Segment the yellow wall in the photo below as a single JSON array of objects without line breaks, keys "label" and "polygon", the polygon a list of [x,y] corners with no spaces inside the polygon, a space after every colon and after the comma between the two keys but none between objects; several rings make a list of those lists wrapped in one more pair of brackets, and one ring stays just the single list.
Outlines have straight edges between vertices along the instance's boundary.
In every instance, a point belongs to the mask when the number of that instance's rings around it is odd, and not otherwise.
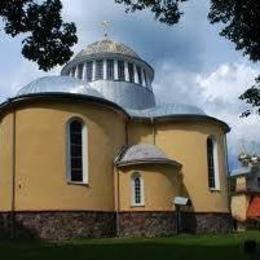
[{"label": "yellow wall", "polygon": [[[120,211],[170,211],[174,209],[173,202],[172,204],[173,199],[179,192],[178,174],[178,170],[173,166],[161,165],[152,165],[134,166],[124,168],[119,171],[119,177],[120,197],[119,201],[120,207]],[[137,171],[143,180],[144,194],[144,206],[132,206],[132,185],[131,178]]]},{"label": "yellow wall", "polygon": [[13,122],[13,115],[9,115],[9,116],[2,118],[0,122],[0,178],[0,211],[10,211],[12,206],[11,207],[12,189],[12,180],[13,182],[12,175],[13,171],[12,164],[13,155],[12,151],[13,141],[13,130],[12,126]]},{"label": "yellow wall", "polygon": [[[106,108],[89,104],[80,104],[76,105],[68,104],[60,104],[56,103],[32,105],[29,107],[20,108],[16,113],[16,122],[17,126],[16,139],[17,140],[16,147],[16,210],[114,210],[113,162],[113,160],[122,146],[125,142],[125,125],[124,118],[116,112]],[[66,173],[66,122],[73,117],[79,117],[86,123],[88,130],[89,168],[89,186],[67,184]],[[7,115],[3,120],[1,126],[1,132],[4,142],[1,142],[1,161],[4,161],[1,173],[0,195],[6,195],[0,201],[0,206],[2,210],[6,210],[10,209],[9,204],[5,202],[11,199],[7,195],[7,189],[10,189],[11,163],[9,154],[11,145],[10,131],[12,127],[10,121],[11,115]]]},{"label": "yellow wall", "polygon": [[246,220],[247,218],[247,211],[249,203],[249,196],[248,196],[245,194],[235,194],[237,195],[233,195],[231,199],[231,212],[233,217],[237,220],[242,222]]},{"label": "yellow wall", "polygon": [[[224,131],[220,126],[210,121],[174,121],[156,122],[155,125],[155,138],[152,137],[147,134],[146,142],[155,140],[155,144],[164,151],[169,158],[177,161],[183,165],[182,171],[184,187],[182,193],[188,195],[191,199],[195,211],[200,212],[229,212],[227,180],[225,164],[224,145]],[[208,135],[213,135],[216,139],[218,143],[219,173],[220,171],[220,191],[210,191],[208,187],[208,175],[207,156],[206,143]],[[132,131],[129,141],[130,143],[134,143],[138,140],[143,140],[142,137],[137,136],[146,130],[146,126],[144,126],[144,130]],[[138,127],[140,129],[140,123]]]},{"label": "yellow wall", "polygon": [[[16,189],[15,206],[16,210],[96,210],[109,211],[115,209],[117,186],[117,171],[114,171],[113,162],[121,147],[126,144],[125,122],[126,118],[121,114],[107,107],[84,103],[63,103],[58,102],[36,103],[21,107],[16,111]],[[194,210],[198,212],[229,212],[224,153],[224,132],[220,126],[210,121],[188,121],[184,122],[172,120],[171,122],[156,122],[154,129],[152,123],[134,122],[128,123],[128,136],[129,144],[144,143],[154,143],[165,152],[169,158],[177,161],[183,165],[181,171],[183,178],[183,185],[180,186],[181,181],[176,179],[177,169],[164,165],[153,165],[129,168],[120,172],[120,210],[172,210],[172,199],[177,195],[189,196],[192,202]],[[66,122],[73,117],[79,117],[86,123],[88,130],[89,168],[89,185],[72,185],[67,183],[66,174]],[[12,114],[7,114],[1,119],[0,134],[0,199],[0,211],[11,210],[12,180]],[[219,154],[220,182],[221,190],[211,192],[208,187],[208,178],[206,142],[208,135],[214,135],[219,145]],[[146,207],[140,208],[131,207],[130,191],[131,175],[134,170],[139,170],[144,179]]]},{"label": "yellow wall", "polygon": [[132,145],[140,143],[150,143],[150,144],[154,142],[154,137],[153,132],[154,134],[153,128],[153,124],[150,123],[152,122],[140,122],[130,121],[128,124],[128,141],[129,145]]}]

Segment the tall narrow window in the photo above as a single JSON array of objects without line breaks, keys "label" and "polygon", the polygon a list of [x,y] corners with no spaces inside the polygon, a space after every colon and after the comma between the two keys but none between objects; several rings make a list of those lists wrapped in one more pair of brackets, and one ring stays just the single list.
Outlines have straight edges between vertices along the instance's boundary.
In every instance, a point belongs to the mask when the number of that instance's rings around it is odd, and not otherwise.
[{"label": "tall narrow window", "polygon": [[132,63],[128,63],[129,78],[129,81],[133,83],[134,83],[134,67]]},{"label": "tall narrow window", "polygon": [[145,86],[148,87],[148,83],[146,71],[144,70],[143,72],[144,76]]},{"label": "tall narrow window", "polygon": [[90,61],[88,62],[87,63],[87,81],[90,81],[88,82],[92,81],[93,75],[93,63],[94,62]]},{"label": "tall narrow window", "polygon": [[118,62],[118,79],[121,81],[125,81],[125,70],[124,61],[120,60]]},{"label": "tall narrow window", "polygon": [[73,77],[77,76],[75,75],[76,73],[76,67],[73,67],[72,70],[72,77]]},{"label": "tall narrow window", "polygon": [[86,183],[87,181],[86,165],[87,159],[87,152],[86,137],[87,133],[86,131],[86,127],[80,120],[76,119],[74,119],[69,123],[68,128],[68,144],[68,177],[70,182]]},{"label": "tall narrow window", "polygon": [[77,78],[82,79],[83,75],[83,64],[79,64],[78,67],[78,73]]},{"label": "tall narrow window", "polygon": [[96,63],[96,72],[95,79],[98,80],[103,79],[103,60],[97,60]]},{"label": "tall narrow window", "polygon": [[138,82],[141,86],[143,82],[142,78],[142,74],[141,69],[138,65],[137,68]]},{"label": "tall narrow window", "polygon": [[108,59],[107,62],[107,79],[110,80],[114,80],[114,60],[110,59]]},{"label": "tall narrow window", "polygon": [[143,206],[144,202],[143,187],[143,181],[141,177],[138,173],[135,173],[132,178],[132,205],[135,206]]},{"label": "tall narrow window", "polygon": [[210,189],[219,189],[219,180],[218,165],[217,146],[216,140],[212,137],[208,137],[207,142],[207,151],[208,169],[208,185]]}]

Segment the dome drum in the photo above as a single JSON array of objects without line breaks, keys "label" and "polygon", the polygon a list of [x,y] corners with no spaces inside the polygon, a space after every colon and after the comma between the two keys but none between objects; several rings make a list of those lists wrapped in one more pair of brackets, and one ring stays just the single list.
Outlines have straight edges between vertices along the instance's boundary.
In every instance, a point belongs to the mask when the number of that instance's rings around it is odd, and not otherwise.
[{"label": "dome drum", "polygon": [[151,85],[154,78],[154,71],[147,63],[142,60],[124,56],[119,54],[106,53],[104,54],[95,54],[79,58],[72,61],[63,68],[61,75],[65,75],[85,80],[88,82],[99,80],[104,80],[121,81],[133,83],[141,85],[145,87],[151,88]]}]

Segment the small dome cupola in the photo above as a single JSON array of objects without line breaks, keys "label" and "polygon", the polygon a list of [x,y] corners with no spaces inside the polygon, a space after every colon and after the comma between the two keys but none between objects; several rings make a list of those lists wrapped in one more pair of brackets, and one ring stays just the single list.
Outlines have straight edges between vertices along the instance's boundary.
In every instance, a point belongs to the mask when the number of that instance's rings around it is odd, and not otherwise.
[{"label": "small dome cupola", "polygon": [[116,103],[125,108],[138,109],[144,109],[156,106],[155,105],[155,100],[152,88],[152,84],[154,77],[154,71],[152,67],[138,56],[135,51],[123,44],[113,41],[108,38],[103,39],[103,40],[92,43],[78,53],[61,71],[61,75],[69,76],[86,81],[90,84],[92,88],[96,89],[108,99]]}]

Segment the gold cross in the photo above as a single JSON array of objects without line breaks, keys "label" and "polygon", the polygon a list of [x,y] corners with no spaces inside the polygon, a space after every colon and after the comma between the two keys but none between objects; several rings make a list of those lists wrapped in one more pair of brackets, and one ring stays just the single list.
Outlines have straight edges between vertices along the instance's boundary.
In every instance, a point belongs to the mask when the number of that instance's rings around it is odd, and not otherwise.
[{"label": "gold cross", "polygon": [[111,21],[105,20],[101,22],[101,26],[104,32],[104,35],[107,39],[108,35],[108,32],[111,26]]}]

